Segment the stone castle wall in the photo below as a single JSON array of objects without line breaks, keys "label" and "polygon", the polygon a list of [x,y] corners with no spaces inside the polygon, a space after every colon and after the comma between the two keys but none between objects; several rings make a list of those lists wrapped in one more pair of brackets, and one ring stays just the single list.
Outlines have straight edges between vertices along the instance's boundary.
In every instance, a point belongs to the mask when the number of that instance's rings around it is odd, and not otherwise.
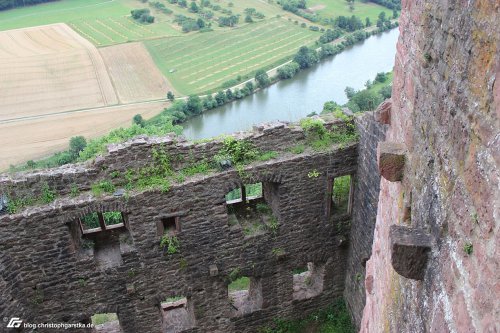
[{"label": "stone castle wall", "polygon": [[[177,142],[174,138],[160,139],[143,139],[110,148],[110,153],[93,163],[37,173],[5,176],[1,184],[4,192],[14,197],[21,197],[31,187],[34,192],[40,191],[39,183],[44,182],[57,191],[58,198],[51,204],[28,207],[13,215],[0,214],[0,317],[21,317],[26,322],[49,322],[88,323],[92,315],[98,313],[117,313],[122,332],[255,332],[259,327],[270,324],[274,318],[298,318],[330,304],[334,299],[343,296],[348,257],[348,216],[338,220],[325,216],[329,185],[333,177],[356,174],[358,159],[357,143],[334,147],[325,153],[308,150],[297,155],[287,152],[287,148],[305,141],[301,127],[278,125],[256,128],[255,132],[241,136],[251,140],[262,150],[280,150],[278,158],[263,162],[255,162],[238,171],[234,169],[192,177],[172,186],[167,193],[157,190],[96,197],[89,192],[90,185],[128,167],[146,165],[152,147],[166,150],[177,164],[176,168],[191,162],[186,156],[212,156],[220,149],[221,142],[196,144]],[[263,184],[263,200],[268,203],[279,225],[277,229],[266,228],[253,235],[247,235],[240,224],[230,225],[225,194],[239,186],[259,182]],[[118,211],[124,213],[125,223],[123,227],[88,235],[80,229],[79,218],[91,212]],[[228,297],[229,280],[234,271],[251,279],[250,293],[257,307],[239,314]],[[178,328],[166,328],[170,323],[163,316],[161,303],[168,297],[186,296],[190,323]],[[177,253],[169,254],[159,246],[161,220],[170,217],[177,217],[178,229],[174,232],[180,244]],[[314,289],[293,297],[302,291],[295,284],[294,270],[304,267],[313,262],[316,271],[306,281],[302,289]],[[76,182],[81,192],[76,198],[69,195],[69,185]]]},{"label": "stone castle wall", "polygon": [[[392,164],[382,165],[386,178],[382,178],[372,254],[368,262],[365,281],[367,298],[360,332],[499,332],[500,292],[498,288],[499,257],[500,193],[500,85],[498,75],[500,71],[500,4],[497,0],[447,1],[423,1],[403,0],[392,97],[393,103],[386,141],[396,145],[380,147],[385,163],[392,158]],[[402,152],[404,164],[403,177],[399,180],[397,157]],[[420,263],[417,259],[428,260],[425,269],[421,272],[413,270]],[[406,259],[415,266],[405,265],[403,258],[416,249],[422,249]],[[394,267],[411,278],[398,275]]]},{"label": "stone castle wall", "polygon": [[[377,165],[377,146],[379,142],[384,141],[387,125],[381,124],[375,119],[380,110],[375,113],[368,113],[357,120],[357,126],[360,136],[358,147],[358,167],[356,177],[356,184],[354,192],[353,213],[350,232],[349,257],[347,269],[344,295],[352,316],[355,326],[359,326],[365,302],[365,287],[364,282],[366,261],[370,258],[371,254],[378,201],[380,178]],[[384,104],[390,106],[390,100]]]}]

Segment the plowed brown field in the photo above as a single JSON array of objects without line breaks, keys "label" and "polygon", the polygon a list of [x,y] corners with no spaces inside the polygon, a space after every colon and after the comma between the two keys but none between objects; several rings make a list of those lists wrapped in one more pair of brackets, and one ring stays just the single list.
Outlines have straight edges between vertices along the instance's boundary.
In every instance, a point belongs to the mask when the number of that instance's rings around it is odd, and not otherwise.
[{"label": "plowed brown field", "polygon": [[114,128],[130,125],[134,115],[140,114],[147,119],[160,112],[169,104],[162,101],[133,103],[163,98],[171,88],[141,43],[134,43],[119,45],[102,49],[102,54],[88,41],[64,24],[48,25],[0,32],[0,171],[31,159],[35,160],[67,148],[71,137],[81,135],[90,138],[104,135]]},{"label": "plowed brown field", "polygon": [[38,118],[22,120],[5,123],[0,122],[0,171],[6,169],[10,166],[32,159],[34,160],[68,148],[69,138],[80,134],[87,138],[91,138],[103,135],[115,128],[131,125],[134,114],[140,114],[147,119],[157,114],[170,104],[165,102],[151,102],[136,104],[107,107],[55,115],[48,115]]},{"label": "plowed brown field", "polygon": [[164,98],[169,90],[173,91],[162,74],[156,66],[148,52],[141,43],[128,43],[98,49],[103,58],[108,70],[121,103],[136,101]]},{"label": "plowed brown field", "polygon": [[89,108],[112,105],[117,104],[118,100],[105,66],[100,54],[94,46],[75,32],[65,24],[54,24],[45,26],[12,30],[0,32],[0,120]]}]

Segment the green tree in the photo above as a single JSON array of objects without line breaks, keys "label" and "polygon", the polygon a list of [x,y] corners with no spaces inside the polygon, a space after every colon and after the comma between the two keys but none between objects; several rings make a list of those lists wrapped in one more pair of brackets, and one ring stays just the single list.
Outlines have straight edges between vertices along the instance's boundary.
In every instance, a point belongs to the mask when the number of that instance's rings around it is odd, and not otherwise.
[{"label": "green tree", "polygon": [[359,92],[358,92],[354,95],[350,101],[355,103],[359,108],[360,111],[367,111],[374,110],[382,101],[382,96],[379,94],[371,90],[363,90]]},{"label": "green tree", "polygon": [[146,126],[145,125],[145,122],[143,118],[140,114],[136,114],[133,118],[133,123],[138,125],[142,127]]},{"label": "green tree", "polygon": [[387,85],[389,86],[385,86],[379,90],[380,93],[383,97],[385,99],[390,98],[392,94],[392,85]]},{"label": "green tree", "polygon": [[378,17],[383,23],[386,19],[386,14],[383,10],[378,16]]},{"label": "green tree", "polygon": [[250,15],[246,15],[245,20],[246,23],[253,23],[253,20],[251,16]]},{"label": "green tree", "polygon": [[168,91],[167,95],[167,99],[171,100],[169,101],[174,101],[175,97],[172,91]]},{"label": "green tree", "polygon": [[231,89],[227,89],[226,92],[226,96],[227,100],[232,100],[234,98],[233,93]]},{"label": "green tree", "polygon": [[245,83],[245,87],[249,92],[253,92],[254,88],[254,84],[250,81],[249,81]]},{"label": "green tree", "polygon": [[307,68],[313,65],[319,61],[319,57],[316,51],[305,46],[304,46],[299,49],[298,53],[294,56],[294,61],[299,64],[300,68]]},{"label": "green tree", "polygon": [[300,68],[299,64],[293,61],[292,62],[281,67],[277,70],[278,77],[281,79],[288,79],[293,77],[298,72]]},{"label": "green tree", "polygon": [[377,82],[383,83],[387,81],[387,77],[386,73],[380,72],[378,73],[377,74],[375,80]]},{"label": "green tree", "polygon": [[244,9],[245,14],[251,16],[255,15],[256,13],[256,9],[254,8],[248,8]]},{"label": "green tree", "polygon": [[190,5],[189,11],[193,13],[197,13],[199,10],[198,6],[197,6],[196,2],[192,1]]},{"label": "green tree", "polygon": [[203,108],[201,100],[198,96],[194,95],[190,95],[186,104],[186,110],[188,115],[197,115],[201,113]]},{"label": "green tree", "polygon": [[355,95],[356,91],[355,92],[354,88],[350,87],[346,87],[345,90],[344,89],[347,98],[350,99]]},{"label": "green tree", "polygon": [[268,76],[267,72],[261,69],[262,70],[258,70],[255,75],[255,81],[257,82],[257,86],[263,88],[269,85],[270,84],[270,80]]},{"label": "green tree", "polygon": [[223,105],[226,101],[226,95],[223,91],[219,91],[215,96],[215,99],[218,105],[218,106]]},{"label": "green tree", "polygon": [[366,17],[365,21],[365,25],[366,27],[370,27],[372,25],[371,21],[369,17]]},{"label": "green tree", "polygon": [[78,157],[80,152],[84,150],[87,145],[86,139],[82,136],[75,136],[77,137],[73,137],[70,139],[69,148],[69,152],[72,157],[76,159]]}]

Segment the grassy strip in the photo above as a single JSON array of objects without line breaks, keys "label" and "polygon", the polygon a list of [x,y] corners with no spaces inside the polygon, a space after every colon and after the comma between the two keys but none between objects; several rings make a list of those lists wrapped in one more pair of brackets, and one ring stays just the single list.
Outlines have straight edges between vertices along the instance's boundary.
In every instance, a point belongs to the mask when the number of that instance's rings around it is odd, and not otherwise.
[{"label": "grassy strip", "polygon": [[329,333],[354,333],[354,328],[352,324],[350,315],[344,300],[340,299],[326,309],[316,312],[304,319],[298,320],[292,320],[276,319],[271,327],[265,327],[260,330],[260,333],[301,333],[306,332]]}]

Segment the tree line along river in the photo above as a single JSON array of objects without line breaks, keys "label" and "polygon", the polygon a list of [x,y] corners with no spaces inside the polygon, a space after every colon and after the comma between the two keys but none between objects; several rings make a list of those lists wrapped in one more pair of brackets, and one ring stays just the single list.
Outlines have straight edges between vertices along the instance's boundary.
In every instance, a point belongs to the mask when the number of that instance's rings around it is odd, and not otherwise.
[{"label": "tree line along river", "polygon": [[366,80],[373,80],[378,72],[387,72],[392,70],[396,51],[396,44],[399,34],[399,29],[393,29],[378,35],[373,36],[364,41],[349,48],[332,58],[328,58],[311,68],[301,71],[292,79],[281,81],[269,87],[247,97],[206,112],[183,123],[184,130],[183,135],[190,139],[202,139],[249,129],[256,124],[278,120],[287,121],[296,121],[306,116],[312,112],[321,112],[324,102],[332,100],[340,104],[347,103],[347,98],[344,92],[346,85],[357,89],[363,89]]}]

